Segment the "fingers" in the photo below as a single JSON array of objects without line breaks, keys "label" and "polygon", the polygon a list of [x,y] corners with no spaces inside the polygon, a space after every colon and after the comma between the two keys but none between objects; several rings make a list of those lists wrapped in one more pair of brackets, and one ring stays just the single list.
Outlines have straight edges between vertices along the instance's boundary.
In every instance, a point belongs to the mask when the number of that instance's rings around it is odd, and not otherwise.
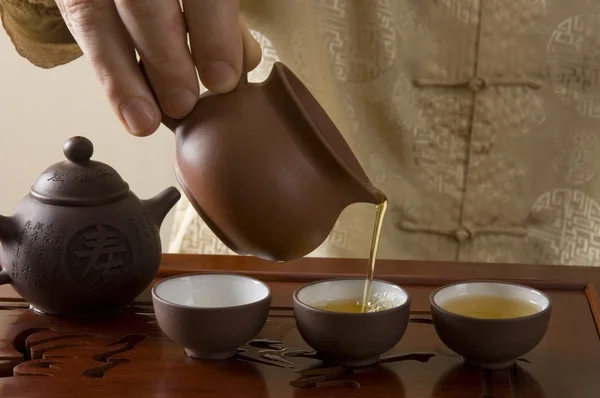
[{"label": "fingers", "polygon": [[243,48],[246,65],[246,73],[256,68],[260,64],[262,57],[262,51],[259,43],[255,40],[242,17],[240,15],[239,19],[239,23],[242,35]]},{"label": "fingers", "polygon": [[238,18],[238,0],[183,0],[183,4],[187,26],[189,33],[193,59],[198,69],[198,73],[203,84],[211,91],[218,93],[228,92],[235,87],[241,75],[242,65],[242,42],[240,26]]},{"label": "fingers", "polygon": [[[255,68],[261,61],[261,49],[238,14],[238,0],[183,0],[185,17],[181,10],[179,0],[55,0],[71,32],[91,64],[106,93],[115,112],[129,132],[138,136],[144,136],[154,133],[160,124],[162,111],[167,117],[178,119],[185,117],[196,104],[199,93],[196,68],[204,85],[213,92],[224,93],[234,89],[242,73],[242,57],[245,56],[246,72]],[[136,48],[145,66],[146,78],[138,67],[135,52]],[[191,55],[187,44],[186,23],[190,37]]]},{"label": "fingers", "polygon": [[56,2],[74,37],[90,62],[108,97],[113,109],[129,132],[135,135],[144,136],[153,133],[160,125],[161,115],[158,107],[137,65],[134,47],[129,35],[121,22],[120,17],[112,0],[57,0]]},{"label": "fingers", "polygon": [[137,50],[144,64],[148,79],[153,89],[158,102],[165,114],[173,118],[183,118],[192,110],[196,103],[199,95],[199,87],[194,63],[187,45],[187,33],[181,8],[178,0],[115,0],[116,7],[123,22],[134,42]]}]

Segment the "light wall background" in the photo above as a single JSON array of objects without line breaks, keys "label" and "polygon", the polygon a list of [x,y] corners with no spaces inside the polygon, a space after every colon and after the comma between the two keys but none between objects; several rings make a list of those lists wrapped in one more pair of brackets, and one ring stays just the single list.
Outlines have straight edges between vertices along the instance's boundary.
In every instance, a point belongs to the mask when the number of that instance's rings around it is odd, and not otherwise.
[{"label": "light wall background", "polygon": [[[0,30],[0,215],[10,215],[21,198],[28,193],[31,185],[45,168],[54,163],[64,160],[62,149],[63,143],[72,136],[81,135],[91,139],[95,148],[93,159],[109,164],[120,173],[135,194],[142,198],[149,198],[170,185],[178,187],[172,168],[175,151],[173,134],[164,127],[150,137],[140,138],[129,135],[114,115],[86,59],[82,57],[69,64],[50,69],[42,69],[34,66],[16,52],[5,32]],[[161,228],[163,251],[167,251],[174,212],[173,208]]]}]

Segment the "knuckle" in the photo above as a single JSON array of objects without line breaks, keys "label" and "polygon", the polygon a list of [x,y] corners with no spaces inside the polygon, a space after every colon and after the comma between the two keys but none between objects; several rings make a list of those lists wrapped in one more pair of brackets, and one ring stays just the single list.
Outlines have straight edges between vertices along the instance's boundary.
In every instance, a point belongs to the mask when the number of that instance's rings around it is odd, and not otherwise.
[{"label": "knuckle", "polygon": [[163,73],[176,73],[177,70],[183,69],[188,61],[191,63],[191,57],[189,51],[185,46],[173,39],[164,39],[166,40],[152,42],[152,45],[146,46],[140,54],[141,58],[156,72],[157,71]]},{"label": "knuckle", "polygon": [[110,6],[110,0],[62,0],[62,5],[63,11],[67,18],[75,25],[84,26],[95,19],[96,13]]},{"label": "knuckle", "polygon": [[149,7],[153,7],[153,3],[151,5],[149,0],[114,0],[117,5],[124,8],[134,11],[140,10],[138,11],[148,11]]},{"label": "knuckle", "polygon": [[100,84],[103,89],[105,94],[112,103],[116,104],[120,103],[124,101],[125,94],[123,89],[116,78],[114,74],[105,69],[101,69],[96,72],[97,78]]},{"label": "knuckle", "polygon": [[182,62],[181,57],[176,54],[172,51],[164,50],[159,48],[153,51],[150,51],[143,55],[144,60],[150,65],[157,70],[162,72],[166,71],[170,71],[174,69],[180,69]]},{"label": "knuckle", "polygon": [[134,36],[141,57],[148,65],[160,70],[175,68],[181,63],[185,54],[183,50],[187,48],[185,44],[186,37],[181,10],[164,4],[158,8],[156,0],[115,0],[118,10],[124,11],[124,22],[138,34]]}]

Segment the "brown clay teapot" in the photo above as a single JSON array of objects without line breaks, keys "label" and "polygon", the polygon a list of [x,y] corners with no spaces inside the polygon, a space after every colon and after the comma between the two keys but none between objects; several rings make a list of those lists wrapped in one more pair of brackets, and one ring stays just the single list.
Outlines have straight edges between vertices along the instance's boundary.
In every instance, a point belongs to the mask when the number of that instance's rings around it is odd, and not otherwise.
[{"label": "brown clay teapot", "polygon": [[163,123],[176,133],[176,148],[175,173],[183,190],[199,215],[221,241],[237,254],[251,255],[270,260],[285,261],[300,258],[315,250],[328,236],[343,209],[352,203],[361,202],[377,204],[381,202],[379,191],[371,183],[346,142],[330,118],[296,75],[283,64],[278,62],[274,66],[267,80],[261,83],[249,83],[245,74],[232,92],[224,94],[204,93],[191,113],[181,121],[163,117]]},{"label": "brown clay teapot", "polygon": [[170,187],[149,200],[139,200],[114,169],[103,163],[91,160],[94,145],[85,137],[74,137],[65,142],[64,153],[67,159],[48,168],[33,185],[29,194],[20,201],[12,217],[0,216],[0,263],[4,269],[0,272],[0,284],[10,283],[36,310],[47,314],[81,316],[117,310],[126,306],[150,284],[161,261],[161,245],[159,229],[164,218],[181,196],[176,187]]}]

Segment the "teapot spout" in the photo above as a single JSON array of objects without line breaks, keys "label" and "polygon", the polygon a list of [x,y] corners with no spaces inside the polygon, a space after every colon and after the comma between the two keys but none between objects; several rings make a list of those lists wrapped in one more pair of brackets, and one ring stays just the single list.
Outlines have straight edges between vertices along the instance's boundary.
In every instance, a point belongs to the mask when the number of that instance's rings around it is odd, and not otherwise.
[{"label": "teapot spout", "polygon": [[169,187],[154,197],[150,199],[142,201],[146,210],[152,217],[158,227],[160,227],[164,219],[169,212],[179,200],[181,198],[181,194],[176,187]]},{"label": "teapot spout", "polygon": [[13,241],[17,239],[19,234],[18,231],[18,227],[16,222],[14,218],[0,215],[0,242],[5,242]]}]

